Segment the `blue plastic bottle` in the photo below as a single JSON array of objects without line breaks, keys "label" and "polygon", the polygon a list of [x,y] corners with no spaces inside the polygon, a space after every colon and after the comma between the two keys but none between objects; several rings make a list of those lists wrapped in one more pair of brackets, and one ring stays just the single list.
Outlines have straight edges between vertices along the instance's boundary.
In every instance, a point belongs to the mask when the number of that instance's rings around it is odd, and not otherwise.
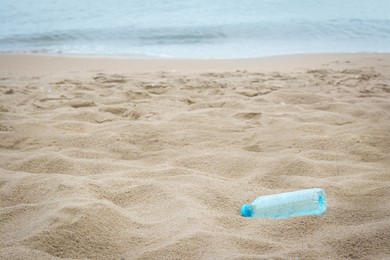
[{"label": "blue plastic bottle", "polygon": [[280,219],[299,216],[310,215],[323,215],[327,209],[327,198],[323,189],[317,188],[309,189],[271,195],[259,197],[250,204],[246,204],[241,207],[241,215],[245,217],[260,218],[271,218]]}]

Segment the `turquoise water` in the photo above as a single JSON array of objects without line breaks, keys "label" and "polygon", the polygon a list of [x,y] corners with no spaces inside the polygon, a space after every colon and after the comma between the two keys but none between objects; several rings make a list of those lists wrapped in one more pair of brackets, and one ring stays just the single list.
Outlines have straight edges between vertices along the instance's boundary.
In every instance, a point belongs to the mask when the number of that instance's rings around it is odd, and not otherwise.
[{"label": "turquoise water", "polygon": [[66,0],[0,0],[0,53],[55,53],[78,54],[142,56],[188,58],[240,58],[299,53],[334,52],[390,52],[390,0],[357,1],[353,0],[218,0],[211,1],[201,0],[184,1],[174,0],[98,0]]}]

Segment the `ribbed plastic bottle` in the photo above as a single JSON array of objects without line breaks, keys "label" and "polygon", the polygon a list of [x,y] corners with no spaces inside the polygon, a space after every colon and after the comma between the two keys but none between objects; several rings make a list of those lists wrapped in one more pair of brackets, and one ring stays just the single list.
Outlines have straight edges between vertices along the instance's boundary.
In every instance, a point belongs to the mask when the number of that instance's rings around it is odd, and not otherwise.
[{"label": "ribbed plastic bottle", "polygon": [[310,215],[323,215],[327,209],[327,196],[323,189],[317,188],[308,189],[259,197],[250,204],[246,204],[241,207],[241,215],[245,217],[260,218],[271,218],[280,219],[299,216]]}]

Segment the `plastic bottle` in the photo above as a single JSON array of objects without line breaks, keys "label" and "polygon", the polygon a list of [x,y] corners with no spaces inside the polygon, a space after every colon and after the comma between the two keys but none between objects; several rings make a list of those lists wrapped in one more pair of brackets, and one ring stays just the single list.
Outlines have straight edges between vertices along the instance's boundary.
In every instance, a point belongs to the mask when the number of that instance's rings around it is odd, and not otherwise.
[{"label": "plastic bottle", "polygon": [[327,197],[323,189],[317,188],[308,189],[259,197],[250,204],[246,204],[241,207],[241,215],[245,217],[260,218],[271,218],[280,219],[298,216],[311,215],[323,215],[327,209]]}]

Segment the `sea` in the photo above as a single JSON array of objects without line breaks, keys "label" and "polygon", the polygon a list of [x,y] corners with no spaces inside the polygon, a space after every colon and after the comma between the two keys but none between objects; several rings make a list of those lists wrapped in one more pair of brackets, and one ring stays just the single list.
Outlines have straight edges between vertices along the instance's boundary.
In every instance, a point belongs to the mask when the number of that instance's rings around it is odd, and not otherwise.
[{"label": "sea", "polygon": [[309,53],[354,53],[367,52],[371,53],[390,52],[390,0],[224,0],[45,0],[0,0],[0,53],[38,53],[80,55],[174,58],[214,59],[251,58],[277,55]]}]

